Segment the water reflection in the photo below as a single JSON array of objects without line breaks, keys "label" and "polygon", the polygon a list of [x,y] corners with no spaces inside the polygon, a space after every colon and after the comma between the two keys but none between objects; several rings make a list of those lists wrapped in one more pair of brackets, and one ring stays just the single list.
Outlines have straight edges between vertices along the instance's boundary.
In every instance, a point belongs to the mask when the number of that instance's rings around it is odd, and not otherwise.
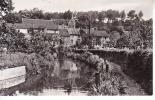
[{"label": "water reflection", "polygon": [[84,85],[89,81],[89,77],[91,76],[93,69],[88,68],[84,63],[74,61],[74,62],[68,59],[66,59],[61,62],[57,59],[56,58],[55,63],[54,70],[52,71],[47,69],[44,73],[37,75],[31,76],[27,75],[24,83],[12,87],[4,90],[2,91],[0,91],[0,95],[39,95],[87,95],[87,91],[89,87],[89,83],[88,85]]}]

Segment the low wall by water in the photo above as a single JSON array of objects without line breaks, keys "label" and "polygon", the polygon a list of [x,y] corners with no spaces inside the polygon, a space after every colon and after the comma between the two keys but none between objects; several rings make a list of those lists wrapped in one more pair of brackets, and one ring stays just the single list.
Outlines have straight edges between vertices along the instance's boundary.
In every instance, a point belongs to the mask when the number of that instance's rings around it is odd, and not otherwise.
[{"label": "low wall by water", "polygon": [[25,79],[26,71],[25,66],[19,66],[19,67],[4,69],[5,70],[0,70],[0,91],[2,89],[11,87],[19,84],[25,81]]},{"label": "low wall by water", "polygon": [[26,74],[26,71],[25,66],[18,66],[20,67],[10,68],[2,70],[0,70],[0,80],[3,80],[16,77],[21,76]]}]

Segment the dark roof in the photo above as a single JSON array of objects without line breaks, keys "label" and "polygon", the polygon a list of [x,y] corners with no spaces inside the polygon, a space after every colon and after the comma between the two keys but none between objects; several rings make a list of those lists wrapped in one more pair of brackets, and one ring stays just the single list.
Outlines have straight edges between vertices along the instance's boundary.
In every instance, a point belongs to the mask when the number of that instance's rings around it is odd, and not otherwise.
[{"label": "dark roof", "polygon": [[90,33],[91,36],[98,36],[102,37],[100,36],[104,37],[108,37],[110,35],[106,33],[108,32],[104,31],[95,30],[91,30]]},{"label": "dark roof", "polygon": [[[94,30],[90,30],[90,36],[105,37],[109,37],[110,36],[106,31]],[[89,35],[89,30],[84,30],[86,34],[85,35]],[[84,36],[84,32],[83,35]]]},{"label": "dark roof", "polygon": [[71,35],[80,35],[80,33],[78,29],[72,28],[67,28],[68,33]]},{"label": "dark roof", "polygon": [[14,24],[16,28],[21,29],[35,28],[44,28],[48,29],[57,30],[58,28],[58,26],[54,24],[54,22],[50,20],[36,19],[29,19],[23,18],[22,21],[22,23],[18,23]]},{"label": "dark roof", "polygon": [[59,35],[65,37],[69,37],[70,35],[67,29],[59,29]]}]

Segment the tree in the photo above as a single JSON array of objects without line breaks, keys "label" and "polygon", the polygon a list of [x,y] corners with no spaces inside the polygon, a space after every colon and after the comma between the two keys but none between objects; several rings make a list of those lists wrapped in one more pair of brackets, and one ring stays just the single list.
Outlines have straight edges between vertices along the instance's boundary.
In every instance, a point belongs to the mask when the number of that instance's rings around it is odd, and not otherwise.
[{"label": "tree", "polygon": [[103,21],[104,20],[106,16],[106,12],[104,11],[98,13],[98,17],[99,21]]},{"label": "tree", "polygon": [[33,8],[32,10],[20,10],[19,13],[20,14],[22,18],[26,18],[39,19],[44,19],[44,15],[43,11],[37,8]]},{"label": "tree", "polygon": [[5,22],[1,24],[0,27],[0,44],[6,45],[6,47],[7,47],[9,51],[15,51],[22,50],[26,50],[27,48],[26,38],[25,38],[23,33],[21,33],[17,32],[13,26],[8,26]]},{"label": "tree", "polygon": [[72,17],[72,12],[69,10],[67,11],[63,14],[63,18],[67,20],[70,20]]},{"label": "tree", "polygon": [[107,10],[106,12],[106,16],[108,19],[108,21],[112,21],[116,19],[116,18],[120,18],[118,17],[120,16],[118,11],[110,9],[111,10]]},{"label": "tree", "polygon": [[78,22],[76,24],[77,27],[84,28],[88,28],[88,15],[84,14],[86,15],[82,15],[77,18],[78,20]]},{"label": "tree", "polygon": [[0,0],[0,17],[4,15],[2,14],[6,14],[12,11],[14,8],[12,5],[13,5],[12,2],[12,0]]},{"label": "tree", "polygon": [[98,19],[98,12],[96,11],[89,11],[88,13],[88,17],[90,21],[91,25],[95,26],[96,23]]},{"label": "tree", "polygon": [[43,19],[44,17],[43,11],[37,8],[35,8],[30,11],[31,15],[31,18],[36,19]]},{"label": "tree", "polygon": [[130,10],[127,15],[129,15],[127,16],[131,19],[134,19],[136,14],[135,15],[135,10]]},{"label": "tree", "polygon": [[141,18],[143,17],[143,12],[141,10],[138,14],[138,17]]},{"label": "tree", "polygon": [[122,50],[122,48],[129,47],[129,42],[130,44],[129,37],[125,35],[124,35],[119,39],[117,40],[116,45],[117,48],[121,48]]},{"label": "tree", "polygon": [[20,14],[16,12],[12,13],[10,13],[6,14],[3,18],[7,23],[19,23],[23,20],[22,19]]},{"label": "tree", "polygon": [[47,12],[45,13],[44,14],[44,19],[49,20],[52,18],[52,14],[48,12]]},{"label": "tree", "polygon": [[20,14],[22,18],[31,18],[31,14],[30,11],[26,10],[20,10],[18,13]]},{"label": "tree", "polygon": [[124,10],[120,12],[120,17],[122,21],[124,21],[126,16],[125,11]]}]

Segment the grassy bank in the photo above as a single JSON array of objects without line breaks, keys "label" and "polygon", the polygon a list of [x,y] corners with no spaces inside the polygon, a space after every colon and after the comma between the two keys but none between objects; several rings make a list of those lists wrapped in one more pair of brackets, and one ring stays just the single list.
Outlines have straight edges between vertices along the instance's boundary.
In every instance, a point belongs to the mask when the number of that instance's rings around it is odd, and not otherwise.
[{"label": "grassy bank", "polygon": [[[139,50],[135,51],[131,50],[87,50],[90,51],[92,53],[97,55],[101,57],[117,64],[121,66],[122,71],[127,75],[134,79],[135,81],[141,85],[141,86],[145,91],[147,93],[150,95],[152,95],[153,91],[153,78],[152,80],[153,72],[153,65],[152,61],[153,57],[153,52],[150,50]],[[86,51],[82,50],[77,50],[74,52],[79,53],[83,53]]]},{"label": "grassy bank", "polygon": [[99,57],[98,55],[94,55],[93,53],[88,52],[84,52],[80,54],[78,53],[69,53],[67,56],[70,58],[75,59],[79,61],[81,61],[88,64],[90,68],[91,67],[94,68],[94,72],[91,81],[91,87],[89,93],[89,95],[145,95],[145,93],[143,89],[132,79],[120,72],[118,72],[111,70],[113,68],[109,68],[108,73],[106,70],[106,66],[105,61],[104,59]]},{"label": "grassy bank", "polygon": [[51,54],[43,55],[45,56],[38,54],[32,53],[30,54],[17,52],[15,53],[10,53],[4,54],[0,54],[0,70],[7,69],[7,68],[11,68],[19,66],[26,66],[26,70],[28,74],[33,74],[40,73],[42,69],[49,68],[51,68],[52,69],[54,65],[53,66],[54,59],[52,55]]}]

